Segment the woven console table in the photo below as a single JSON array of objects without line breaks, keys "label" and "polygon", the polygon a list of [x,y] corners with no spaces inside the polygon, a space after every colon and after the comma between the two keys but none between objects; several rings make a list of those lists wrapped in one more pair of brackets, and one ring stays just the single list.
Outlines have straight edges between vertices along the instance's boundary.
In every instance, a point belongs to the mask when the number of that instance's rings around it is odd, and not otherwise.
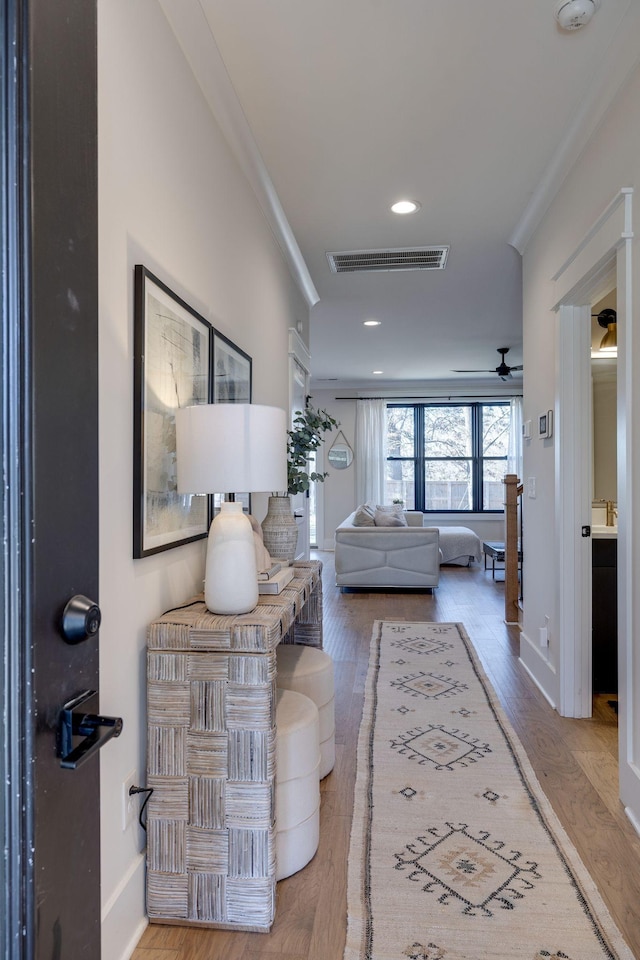
[{"label": "woven console table", "polygon": [[154,789],[148,806],[147,859],[147,907],[150,921],[268,932],[275,916],[275,819],[274,814],[276,663],[275,651],[279,642],[295,642],[322,648],[322,607],[321,562],[295,563],[295,577],[279,595],[261,595],[256,609],[242,616],[221,616],[209,612],[200,596],[154,621],[148,628],[148,786]]}]

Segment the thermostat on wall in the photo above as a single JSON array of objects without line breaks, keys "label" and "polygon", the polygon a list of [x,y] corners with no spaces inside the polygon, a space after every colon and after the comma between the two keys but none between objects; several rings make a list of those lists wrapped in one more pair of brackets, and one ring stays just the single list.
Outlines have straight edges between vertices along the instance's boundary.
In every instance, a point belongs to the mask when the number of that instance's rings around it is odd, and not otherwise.
[{"label": "thermostat on wall", "polygon": [[522,422],[522,433],[523,439],[531,439],[531,419]]},{"label": "thermostat on wall", "polygon": [[541,414],[538,419],[538,434],[540,438],[551,438],[553,435],[553,411],[550,410],[545,413]]}]

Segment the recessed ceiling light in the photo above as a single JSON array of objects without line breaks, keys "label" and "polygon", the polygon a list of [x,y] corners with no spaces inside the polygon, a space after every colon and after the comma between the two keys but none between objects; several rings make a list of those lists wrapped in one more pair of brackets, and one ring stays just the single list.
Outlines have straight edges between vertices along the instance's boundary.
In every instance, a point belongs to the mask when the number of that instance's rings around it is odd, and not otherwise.
[{"label": "recessed ceiling light", "polygon": [[392,212],[402,215],[411,214],[417,212],[420,208],[421,204],[416,201],[406,200],[402,200],[393,204],[391,207]]},{"label": "recessed ceiling light", "polygon": [[364,321],[363,320],[363,325],[371,327],[375,327],[376,326],[381,325],[381,321],[373,319],[369,319]]},{"label": "recessed ceiling light", "polygon": [[380,375],[384,372],[381,370],[373,370],[372,373],[374,375]]}]

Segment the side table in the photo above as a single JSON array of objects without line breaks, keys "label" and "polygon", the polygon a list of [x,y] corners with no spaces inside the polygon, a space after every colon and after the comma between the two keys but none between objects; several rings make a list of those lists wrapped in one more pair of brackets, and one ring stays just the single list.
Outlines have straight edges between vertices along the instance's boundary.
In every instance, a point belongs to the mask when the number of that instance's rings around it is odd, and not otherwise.
[{"label": "side table", "polygon": [[[495,581],[496,562],[504,563],[505,559],[505,546],[504,542],[490,541],[484,541],[482,545],[484,556],[484,569],[487,570],[487,558],[490,557],[492,561],[492,577]],[[518,565],[522,560],[522,552],[519,547],[518,552]]]},{"label": "side table", "polygon": [[309,561],[295,564],[295,577],[279,595],[261,595],[254,611],[238,616],[219,616],[206,609],[202,595],[152,621],[148,629],[148,743],[147,786],[152,787],[147,824],[147,908],[150,921],[268,932],[275,916],[275,819],[274,815],[276,656],[278,642],[296,642],[322,647],[322,607],[321,562]]}]

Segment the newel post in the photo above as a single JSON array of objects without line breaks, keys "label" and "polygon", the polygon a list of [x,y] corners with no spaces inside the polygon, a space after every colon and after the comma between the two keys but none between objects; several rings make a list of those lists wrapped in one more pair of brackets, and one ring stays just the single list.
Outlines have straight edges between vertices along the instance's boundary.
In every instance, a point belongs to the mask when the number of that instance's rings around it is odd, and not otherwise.
[{"label": "newel post", "polygon": [[518,522],[518,497],[522,492],[522,487],[516,474],[507,474],[504,478],[505,494],[505,622],[510,623],[518,623],[518,603],[519,589],[518,570],[519,565]]}]

